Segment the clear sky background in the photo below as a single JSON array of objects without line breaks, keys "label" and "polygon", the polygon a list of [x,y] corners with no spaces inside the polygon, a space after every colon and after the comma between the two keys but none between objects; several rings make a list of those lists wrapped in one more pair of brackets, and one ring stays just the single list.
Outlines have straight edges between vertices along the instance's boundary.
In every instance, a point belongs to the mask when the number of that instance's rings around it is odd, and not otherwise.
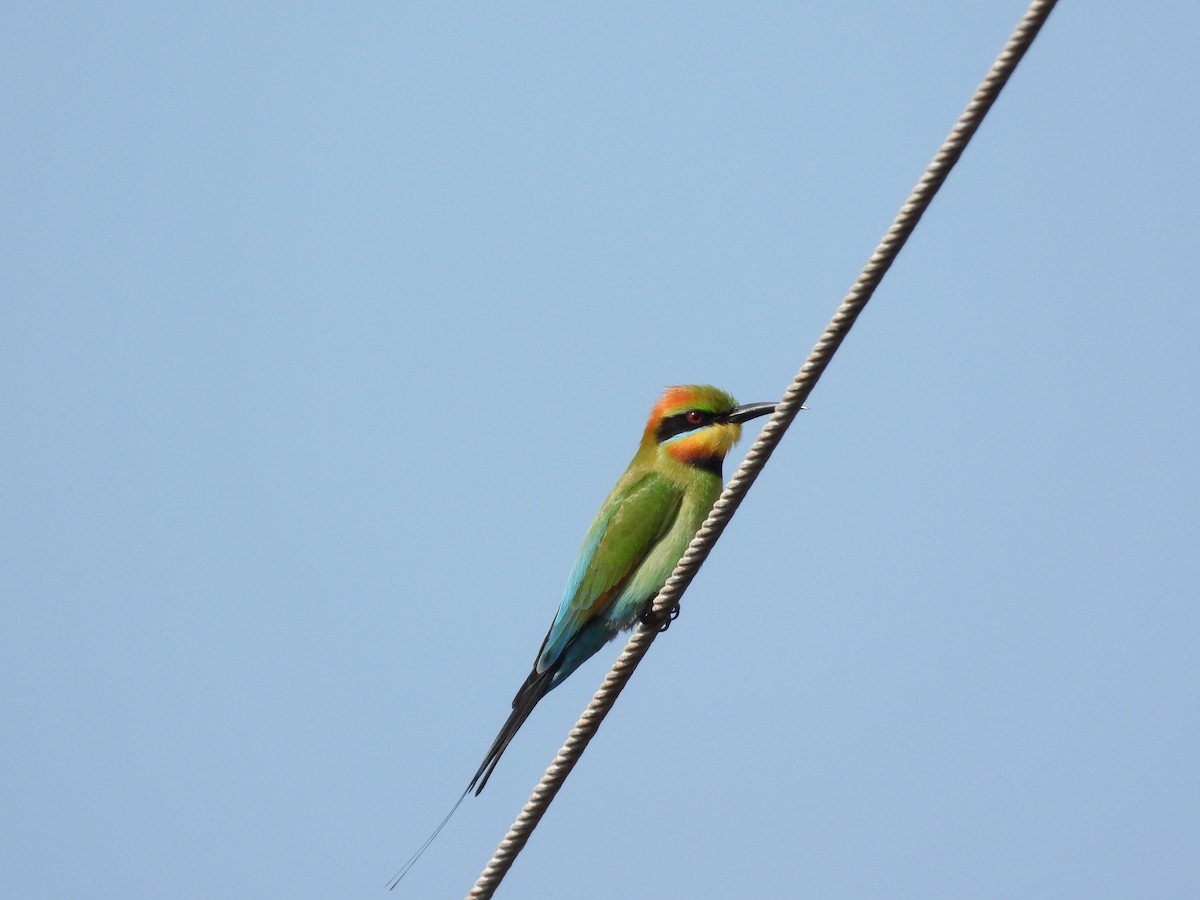
[{"label": "clear sky background", "polygon": [[[670,5],[152,4],[9,5],[0,28],[0,382],[2,457],[0,881],[9,898],[372,898],[442,816],[476,768],[532,662],[587,524],[633,452],[648,410],[665,384],[711,381],[747,402],[778,398],[1025,7],[997,2]],[[501,897],[1146,898],[1200,896],[1200,325],[1195,274],[1200,203],[1200,6],[1065,1],[1048,25],[686,597],[681,619],[653,649],[502,887]],[[544,702],[513,744],[484,795],[466,803],[396,896],[455,897],[466,893],[619,649],[613,644]]]}]

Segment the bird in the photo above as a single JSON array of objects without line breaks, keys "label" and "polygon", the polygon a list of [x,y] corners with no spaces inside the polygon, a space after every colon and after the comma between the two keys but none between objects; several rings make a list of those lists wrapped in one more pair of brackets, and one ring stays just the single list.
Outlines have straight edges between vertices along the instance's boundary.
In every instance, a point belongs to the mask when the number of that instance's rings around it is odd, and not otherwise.
[{"label": "bird", "polygon": [[664,621],[652,621],[652,603],[720,495],[723,486],[722,465],[727,452],[740,440],[742,423],[774,412],[775,403],[738,404],[729,393],[710,385],[669,386],[652,409],[633,460],[607,496],[585,536],[567,580],[562,600],[538,651],[530,673],[514,697],[510,713],[469,784],[441,824],[389,884],[393,888],[434,839],[469,793],[481,794],[506,749],[541,699],[612,639],[640,621],[649,626],[663,627],[679,613],[677,606]]}]

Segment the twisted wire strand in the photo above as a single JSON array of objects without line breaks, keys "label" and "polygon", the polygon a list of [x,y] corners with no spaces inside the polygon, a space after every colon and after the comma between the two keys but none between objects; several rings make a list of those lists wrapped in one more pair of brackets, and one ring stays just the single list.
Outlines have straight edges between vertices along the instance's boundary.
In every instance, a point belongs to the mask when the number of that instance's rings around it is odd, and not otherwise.
[{"label": "twisted wire strand", "polygon": [[[899,253],[1056,4],[1057,0],[1033,0],[1005,45],[842,302],[773,413],[653,603],[654,622],[664,621],[685,591],[859,315]],[[657,624],[638,626],[469,893],[468,899],[491,898],[594,734],[660,631]]]}]

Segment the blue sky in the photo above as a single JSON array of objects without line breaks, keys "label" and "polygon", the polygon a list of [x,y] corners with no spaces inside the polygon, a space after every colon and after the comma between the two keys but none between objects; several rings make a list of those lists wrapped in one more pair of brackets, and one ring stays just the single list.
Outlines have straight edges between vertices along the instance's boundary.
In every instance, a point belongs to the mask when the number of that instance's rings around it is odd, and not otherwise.
[{"label": "blue sky", "polygon": [[[664,384],[715,382],[745,402],[777,399],[1022,12],[1022,3],[579,5],[217,4],[189,7],[130,3],[9,8],[0,37],[4,113],[0,118],[0,446],[2,450],[0,873],[11,897],[374,897],[473,774],[527,672],[590,518],[632,453],[648,410]],[[1200,12],[1193,3],[1060,6],[686,597],[681,619],[651,652],[501,889],[509,897],[1179,897],[1200,894],[1200,687],[1197,236]],[[470,799],[404,884],[401,897],[463,896],[619,650],[614,644],[546,699],[512,745],[482,798]]]}]

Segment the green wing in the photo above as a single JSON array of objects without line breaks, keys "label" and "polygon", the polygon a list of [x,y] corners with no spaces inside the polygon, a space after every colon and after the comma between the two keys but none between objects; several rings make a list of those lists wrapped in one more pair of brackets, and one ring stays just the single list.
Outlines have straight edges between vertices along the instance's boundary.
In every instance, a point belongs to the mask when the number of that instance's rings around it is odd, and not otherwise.
[{"label": "green wing", "polygon": [[626,486],[619,482],[606,501],[585,538],[565,589],[562,603],[543,644],[535,671],[546,671],[557,660],[584,626],[608,613],[615,599],[655,546],[669,531],[679,513],[684,489],[668,477],[649,471]]}]

